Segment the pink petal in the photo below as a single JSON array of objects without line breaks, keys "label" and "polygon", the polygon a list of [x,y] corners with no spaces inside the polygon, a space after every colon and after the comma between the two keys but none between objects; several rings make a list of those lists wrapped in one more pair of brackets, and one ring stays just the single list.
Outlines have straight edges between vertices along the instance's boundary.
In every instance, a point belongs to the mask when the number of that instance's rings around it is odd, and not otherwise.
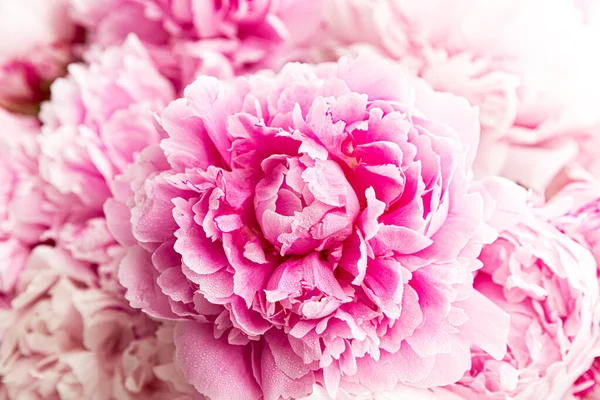
[{"label": "pink petal", "polygon": [[150,258],[150,254],[143,249],[137,246],[129,249],[126,255],[121,262],[119,269],[119,281],[127,290],[125,296],[133,308],[139,308],[143,310],[151,316],[159,318],[172,319],[177,317],[171,310],[168,299],[157,284],[158,273],[152,264]]},{"label": "pink petal", "polygon": [[376,243],[378,247],[382,247],[386,249],[392,250],[400,254],[413,254],[423,250],[430,246],[435,245],[435,241],[419,233],[407,228],[399,226],[380,224],[378,233],[372,240]]},{"label": "pink petal", "polygon": [[253,376],[250,360],[250,348],[246,346],[229,345],[225,338],[215,339],[213,335],[213,329],[211,325],[194,322],[178,322],[175,328],[174,337],[176,348],[176,358],[187,381],[193,385],[197,391],[213,400],[225,400],[240,399],[257,400],[261,398],[262,392]]},{"label": "pink petal", "polygon": [[[301,398],[308,395],[312,392],[312,387],[315,381],[312,371],[298,379],[294,379],[290,378],[279,369],[276,363],[272,353],[268,345],[263,348],[260,367],[261,371],[262,385],[264,400],[279,400],[282,398]],[[238,397],[232,397],[229,399],[238,398]],[[241,399],[248,397],[239,397]]]},{"label": "pink petal", "polygon": [[490,354],[495,359],[500,360],[505,356],[510,326],[510,319],[509,315],[495,304],[488,298],[475,289],[472,295],[469,299],[455,303],[455,306],[462,308],[468,314],[469,320],[459,327],[460,333],[460,337]]},{"label": "pink petal", "polygon": [[166,156],[170,164],[175,170],[183,172],[186,168],[195,167],[206,169],[209,165],[217,166],[221,166],[221,157],[215,146],[211,140],[201,120],[193,115],[187,106],[185,100],[180,99],[171,103],[163,112],[161,118],[161,124],[170,137],[162,141],[160,146],[164,151]]}]

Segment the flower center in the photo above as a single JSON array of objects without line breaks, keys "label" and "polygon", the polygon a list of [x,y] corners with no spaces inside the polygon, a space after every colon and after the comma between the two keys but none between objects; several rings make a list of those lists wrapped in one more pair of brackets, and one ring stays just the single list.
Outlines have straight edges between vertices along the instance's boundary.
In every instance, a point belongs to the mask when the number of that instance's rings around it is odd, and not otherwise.
[{"label": "flower center", "polygon": [[314,160],[306,156],[294,157],[276,155],[268,158],[261,165],[266,176],[257,184],[254,202],[257,217],[264,236],[270,242],[284,255],[294,254],[299,255],[327,249],[344,240],[352,233],[354,222],[359,212],[359,203],[353,189],[346,179],[340,167],[332,160]]}]

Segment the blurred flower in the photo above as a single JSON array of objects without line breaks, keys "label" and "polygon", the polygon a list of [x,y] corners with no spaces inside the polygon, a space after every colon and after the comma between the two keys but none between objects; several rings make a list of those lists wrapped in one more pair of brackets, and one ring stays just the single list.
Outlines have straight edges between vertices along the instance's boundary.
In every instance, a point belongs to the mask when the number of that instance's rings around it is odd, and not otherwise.
[{"label": "blurred flower", "polygon": [[52,222],[52,217],[45,200],[42,183],[38,175],[37,160],[40,152],[35,138],[40,131],[39,122],[31,117],[14,115],[0,108],[0,124],[2,128],[0,135],[0,211],[0,295],[4,295],[12,291],[20,273],[30,252],[30,248],[41,241],[42,235]]},{"label": "blurred flower", "polygon": [[71,48],[76,34],[75,26],[68,16],[68,0],[26,0],[20,1],[0,0],[0,34],[4,39],[0,44],[0,106],[16,111],[33,112],[37,106],[46,96],[49,84],[56,78],[64,74],[66,65],[73,57]]},{"label": "blurred flower", "polygon": [[251,0],[228,1],[158,0],[141,1],[137,0],[71,0],[74,19],[91,31],[91,45],[102,48],[122,43],[130,32],[135,33],[147,47],[162,74],[172,79],[178,89],[182,89],[197,76],[206,74],[221,77],[227,77],[253,70],[271,63],[278,63],[278,58],[285,58],[294,48],[307,41],[319,27],[322,0],[301,1],[297,0],[276,1],[268,0],[255,1]]},{"label": "blurred flower", "polygon": [[159,73],[143,46],[135,36],[130,36],[123,46],[110,48],[104,52],[93,55],[89,65],[70,64],[68,76],[57,80],[52,86],[52,99],[43,105],[40,117],[43,123],[39,161],[40,176],[50,185],[47,195],[56,206],[56,220],[45,236],[54,240],[63,248],[69,250],[75,258],[99,264],[108,263],[112,260],[111,248],[115,243],[105,224],[102,208],[104,202],[110,195],[109,185],[113,178],[124,170],[145,147],[160,140],[160,134],[155,130],[153,112],[159,112],[174,96],[174,91],[170,82]]},{"label": "blurred flower", "polygon": [[0,311],[3,334],[0,346],[0,376],[9,398],[78,399],[192,399],[193,390],[182,382],[179,372],[173,364],[174,347],[169,338],[169,326],[160,327],[142,314],[129,308],[122,298],[115,297],[99,289],[95,273],[89,265],[73,260],[62,250],[39,245],[33,252],[19,280],[16,296],[10,309]]},{"label": "blurred flower", "polygon": [[544,209],[544,213],[545,217],[552,221],[553,225],[591,251],[595,258],[598,265],[600,265],[600,185],[597,180],[589,179],[584,181],[574,182],[566,186],[552,198]]},{"label": "blurred flower", "polygon": [[90,61],[90,65],[73,64],[69,66],[69,76],[59,79],[52,85],[52,99],[44,105],[40,116],[44,125],[41,140],[40,174],[62,193],[71,195],[79,201],[91,207],[100,208],[109,193],[107,182],[134,160],[136,154],[148,145],[157,142],[160,138],[153,125],[152,112],[159,112],[174,96],[173,89],[168,81],[160,75],[141,44],[135,37],[131,36],[123,46],[112,48],[100,55],[99,59]]},{"label": "blurred flower", "polygon": [[451,389],[466,398],[517,399],[564,399],[580,376],[589,369],[600,350],[597,345],[600,336],[598,314],[598,281],[596,277],[596,264],[592,255],[587,249],[559,230],[554,225],[545,215],[544,205],[531,203],[530,211],[521,215],[519,223],[504,230],[493,244],[485,246],[480,256],[483,266],[476,278],[475,288],[511,315],[511,323],[507,355],[500,362],[479,351],[474,351],[472,369]]},{"label": "blurred flower", "polygon": [[[480,109],[482,138],[474,169],[477,176],[503,175],[528,187],[543,191],[562,168],[577,159],[580,152],[589,153],[597,160],[596,147],[583,144],[592,137],[599,137],[597,73],[599,67],[600,53],[597,43],[598,34],[584,24],[582,13],[571,0],[495,0],[486,2],[463,0],[449,2],[437,0],[413,1],[400,0],[360,1],[339,0],[328,2],[326,33],[321,41],[315,43],[315,47],[329,47],[337,54],[363,50],[361,43],[403,63],[408,70],[424,79],[436,89],[463,96]],[[314,52],[331,57],[331,52]]]}]

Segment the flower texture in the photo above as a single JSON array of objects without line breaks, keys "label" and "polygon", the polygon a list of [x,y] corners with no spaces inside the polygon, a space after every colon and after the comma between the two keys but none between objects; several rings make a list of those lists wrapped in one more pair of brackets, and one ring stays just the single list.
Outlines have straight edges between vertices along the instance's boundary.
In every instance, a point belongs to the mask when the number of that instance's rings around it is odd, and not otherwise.
[{"label": "flower texture", "polygon": [[[120,265],[119,276],[131,305],[159,318],[178,320],[174,333],[178,360],[187,378],[199,392],[213,400],[238,398],[255,399],[299,398],[311,394],[315,382],[334,398],[339,388],[358,387],[371,391],[393,389],[397,383],[425,387],[454,383],[470,366],[470,346],[476,346],[499,358],[504,355],[508,316],[472,289],[473,272],[482,265],[477,260],[482,244],[495,240],[495,232],[485,222],[490,212],[481,195],[469,189],[468,172],[477,149],[478,131],[477,112],[463,99],[433,91],[424,83],[404,76],[400,67],[383,59],[367,56],[316,66],[288,63],[278,75],[262,73],[225,82],[203,76],[185,89],[184,96],[167,107],[159,120],[168,137],[158,146],[148,148],[117,182],[115,196],[105,206],[112,233],[130,250]],[[486,320],[470,318],[476,304],[489,312]]]},{"label": "flower texture", "polygon": [[172,328],[166,326],[157,328],[157,323],[150,320],[138,311],[129,308],[124,299],[113,296],[99,289],[96,274],[89,264],[75,261],[64,251],[46,246],[38,246],[33,252],[19,281],[17,292],[10,309],[0,311],[3,335],[0,347],[0,375],[8,398],[79,399],[193,399],[193,390],[183,382],[181,374],[173,363]]},{"label": "flower texture", "polygon": [[474,351],[471,370],[452,389],[466,398],[517,399],[563,399],[571,393],[573,385],[590,366],[600,351],[597,345],[599,336],[598,309],[598,281],[596,277],[596,264],[591,252],[555,227],[546,216],[545,205],[531,199],[528,211],[520,214],[517,223],[502,231],[499,238],[492,244],[484,246],[480,259],[484,263],[475,280],[475,288],[510,314],[511,322],[507,354],[503,360],[495,360],[479,351]]},{"label": "flower texture", "polygon": [[593,400],[600,397],[600,358],[596,358],[590,369],[583,374],[575,383],[571,391],[572,393],[572,398],[576,399]]},{"label": "flower texture", "polygon": [[[464,400],[462,397],[445,388],[439,388],[439,387],[427,389],[410,387],[410,386],[399,385],[391,390],[379,392],[371,392],[354,388],[348,388],[348,390],[339,390],[335,400],[410,400],[414,399],[423,400]],[[315,385],[314,391],[310,396],[298,400],[319,400],[330,399],[329,395],[323,387]]]},{"label": "flower texture", "polygon": [[41,138],[40,174],[52,189],[52,202],[58,206],[56,221],[47,235],[79,259],[96,263],[105,263],[111,260],[109,249],[114,242],[105,225],[102,205],[110,195],[109,183],[131,163],[143,148],[160,140],[160,133],[155,130],[153,112],[158,112],[175,97],[171,83],[158,72],[143,46],[135,36],[131,36],[123,46],[111,48],[91,59],[89,65],[70,64],[68,76],[57,80],[52,86],[52,99],[43,105],[40,117],[43,123]]},{"label": "flower texture", "polygon": [[552,198],[544,209],[544,213],[547,218],[552,221],[553,225],[591,251],[598,265],[600,265],[600,183],[593,179],[587,179],[574,182],[567,185]]},{"label": "flower texture", "polygon": [[[568,184],[550,200],[544,211],[545,216],[552,221],[555,226],[563,232],[591,251],[598,266],[600,264],[600,185],[596,180],[588,178]],[[600,378],[600,356],[594,362],[591,368],[582,375],[576,382],[572,390],[574,398],[593,399],[600,396],[599,386]],[[596,273],[600,275],[600,269]]]},{"label": "flower texture", "polygon": [[36,104],[44,99],[49,85],[55,78],[64,74],[66,65],[73,57],[71,47],[75,39],[76,29],[67,12],[68,0],[26,0],[22,1],[0,0],[0,33],[5,39],[0,46],[0,106],[16,111],[35,111]]},{"label": "flower texture", "polygon": [[40,152],[35,139],[40,131],[39,122],[31,117],[14,115],[0,108],[0,122],[2,129],[0,136],[0,178],[2,182],[0,186],[0,296],[8,294],[12,291],[32,247],[41,241],[43,232],[48,228],[52,221],[51,214],[48,209],[43,191],[43,184],[37,175],[38,171],[37,158]]},{"label": "flower texture", "polygon": [[596,29],[600,29],[600,5],[597,1],[591,0],[573,0],[575,5],[580,9],[584,18],[585,23],[591,26]]},{"label": "flower texture", "polygon": [[[597,36],[584,23],[582,13],[570,0],[500,0],[483,3],[471,0],[448,2],[437,0],[418,1],[388,0],[368,2],[339,0],[328,2],[326,39],[316,44],[333,47],[338,54],[358,43],[368,44],[388,56],[400,60],[414,74],[423,78],[437,90],[452,92],[465,97],[474,105],[479,106],[482,138],[474,169],[477,176],[502,175],[542,192],[559,171],[578,157],[578,153],[593,151],[578,143],[598,134],[598,118],[595,105],[598,101],[596,86],[599,55],[595,43]],[[350,30],[347,26],[359,27]]]},{"label": "flower texture", "polygon": [[276,54],[280,57],[309,38],[318,26],[322,0],[301,1],[297,0],[276,1],[268,0],[255,1],[251,0],[228,1],[158,0],[141,1],[137,0],[71,0],[74,18],[91,32],[91,43],[101,47],[121,44],[130,31],[137,34],[149,50],[164,75],[170,77],[180,89],[200,74],[228,77],[260,67]]}]

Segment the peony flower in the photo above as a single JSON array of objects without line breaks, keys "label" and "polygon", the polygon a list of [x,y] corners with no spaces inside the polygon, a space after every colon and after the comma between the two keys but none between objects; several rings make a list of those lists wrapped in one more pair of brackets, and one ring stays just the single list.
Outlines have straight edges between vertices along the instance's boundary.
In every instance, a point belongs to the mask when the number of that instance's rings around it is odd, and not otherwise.
[{"label": "peony flower", "polygon": [[43,105],[40,117],[43,123],[41,138],[40,174],[52,189],[51,200],[58,206],[57,221],[47,235],[78,259],[100,264],[110,262],[112,257],[110,248],[116,244],[106,227],[102,210],[103,203],[110,195],[109,182],[131,163],[143,148],[159,141],[160,135],[154,127],[154,118],[152,112],[159,112],[175,96],[171,83],[158,72],[143,46],[135,36],[131,36],[123,46],[111,48],[91,59],[89,65],[73,64],[69,65],[69,75],[53,83],[51,100]]},{"label": "peony flower", "polygon": [[590,179],[574,182],[564,187],[561,191],[554,195],[543,210],[546,218],[552,221],[553,225],[591,251],[595,258],[597,265],[600,265],[600,185],[596,180]]},{"label": "peony flower", "polygon": [[130,32],[135,33],[148,48],[162,73],[172,79],[181,88],[193,81],[196,76],[204,74],[227,77],[263,66],[271,58],[282,58],[293,49],[310,38],[320,22],[321,0],[302,1],[292,0],[282,2],[268,0],[259,2],[246,0],[233,1],[152,0],[142,2],[138,0],[71,0],[74,19],[91,31],[91,43],[102,48],[121,44]]},{"label": "peony flower", "polygon": [[38,121],[31,117],[14,115],[0,108],[0,122],[2,129],[0,136],[0,178],[2,182],[0,186],[0,296],[8,294],[12,291],[32,246],[40,242],[43,233],[48,227],[52,221],[43,192],[43,186],[37,174],[37,158],[40,153],[35,139],[40,130]]},{"label": "peony flower", "polygon": [[[550,219],[557,228],[591,251],[598,265],[600,265],[600,186],[596,180],[588,178],[568,184],[551,199],[544,211],[546,218]],[[593,399],[598,397],[598,383],[600,379],[598,368],[600,364],[600,358],[598,355],[591,368],[579,377],[572,389],[574,398]],[[596,271],[599,276],[600,271]]]},{"label": "peony flower", "polygon": [[309,396],[315,384],[325,388],[331,397],[351,386],[374,392],[393,389],[398,383],[420,388],[453,383],[470,367],[470,346],[478,347],[500,359],[504,355],[508,316],[472,288],[473,272],[481,266],[476,259],[483,244],[493,241],[496,233],[485,222],[491,213],[481,194],[469,188],[468,172],[476,152],[478,136],[477,112],[463,99],[435,92],[422,82],[406,78],[398,66],[369,56],[316,66],[289,63],[277,76],[267,72],[226,82],[202,76],[184,90],[184,98],[172,102],[161,115],[159,123],[167,136],[159,145],[147,148],[112,188],[116,196],[105,204],[108,225],[116,239],[130,249],[120,265],[119,276],[131,305],[157,318],[178,320],[175,330],[176,355],[188,382],[209,399],[284,399]]},{"label": "peony flower", "polygon": [[70,75],[54,82],[51,101],[43,105],[41,119],[44,125],[41,143],[40,171],[43,177],[63,194],[72,196],[86,205],[101,207],[109,192],[107,182],[122,171],[144,147],[159,140],[159,135],[153,127],[152,111],[159,111],[175,96],[169,82],[159,74],[143,47],[134,35],[123,46],[109,49],[96,60],[91,60],[89,67],[73,63],[69,68]]},{"label": "peony flower", "polygon": [[74,260],[63,250],[39,245],[33,252],[19,281],[17,292],[10,309],[0,311],[3,334],[0,346],[0,376],[8,398],[83,399],[192,399],[193,393],[187,385],[181,383],[180,373],[173,364],[174,345],[169,340],[169,326],[160,327],[140,313],[128,307],[124,299],[113,296],[99,289],[96,275],[90,265]]},{"label": "peony flower", "polygon": [[[412,73],[421,77],[438,90],[451,92],[463,96],[481,109],[482,140],[474,167],[477,176],[502,175],[541,192],[561,169],[578,158],[578,154],[591,150],[580,143],[596,135],[598,118],[595,106],[598,102],[596,86],[599,55],[595,45],[598,34],[584,25],[582,13],[571,0],[521,0],[481,2],[470,0],[447,2],[438,0],[418,1],[387,0],[370,2],[358,0],[349,1],[328,1],[325,39],[315,43],[316,47],[333,47],[336,53],[353,52],[357,43],[367,44],[389,57],[400,60]],[[326,51],[316,53],[328,55]]]},{"label": "peony flower", "polygon": [[113,387],[114,398],[154,399],[159,400],[165,399],[182,400],[204,400],[203,396],[198,395],[194,390],[185,380],[179,368],[174,361],[175,347],[173,343],[173,324],[164,324],[156,329],[155,335],[132,341],[123,352],[119,364],[116,369],[116,374]]},{"label": "peony flower", "polygon": [[68,0],[28,0],[22,1],[0,0],[0,33],[5,39],[0,46],[0,106],[17,111],[34,111],[36,106],[45,98],[48,85],[56,78],[64,74],[66,65],[73,58],[71,48],[76,33],[75,26],[67,14]]},{"label": "peony flower", "polygon": [[574,384],[584,372],[588,370],[600,352],[597,344],[600,333],[598,319],[598,282],[596,276],[596,264],[591,253],[566,234],[557,229],[554,222],[546,217],[545,205],[531,203],[529,211],[520,215],[520,222],[503,230],[497,240],[492,244],[484,246],[480,259],[484,265],[476,277],[475,288],[511,315],[511,322],[507,353],[503,360],[498,361],[479,351],[474,351],[471,370],[451,389],[466,398],[517,399],[563,399],[571,393]]}]

